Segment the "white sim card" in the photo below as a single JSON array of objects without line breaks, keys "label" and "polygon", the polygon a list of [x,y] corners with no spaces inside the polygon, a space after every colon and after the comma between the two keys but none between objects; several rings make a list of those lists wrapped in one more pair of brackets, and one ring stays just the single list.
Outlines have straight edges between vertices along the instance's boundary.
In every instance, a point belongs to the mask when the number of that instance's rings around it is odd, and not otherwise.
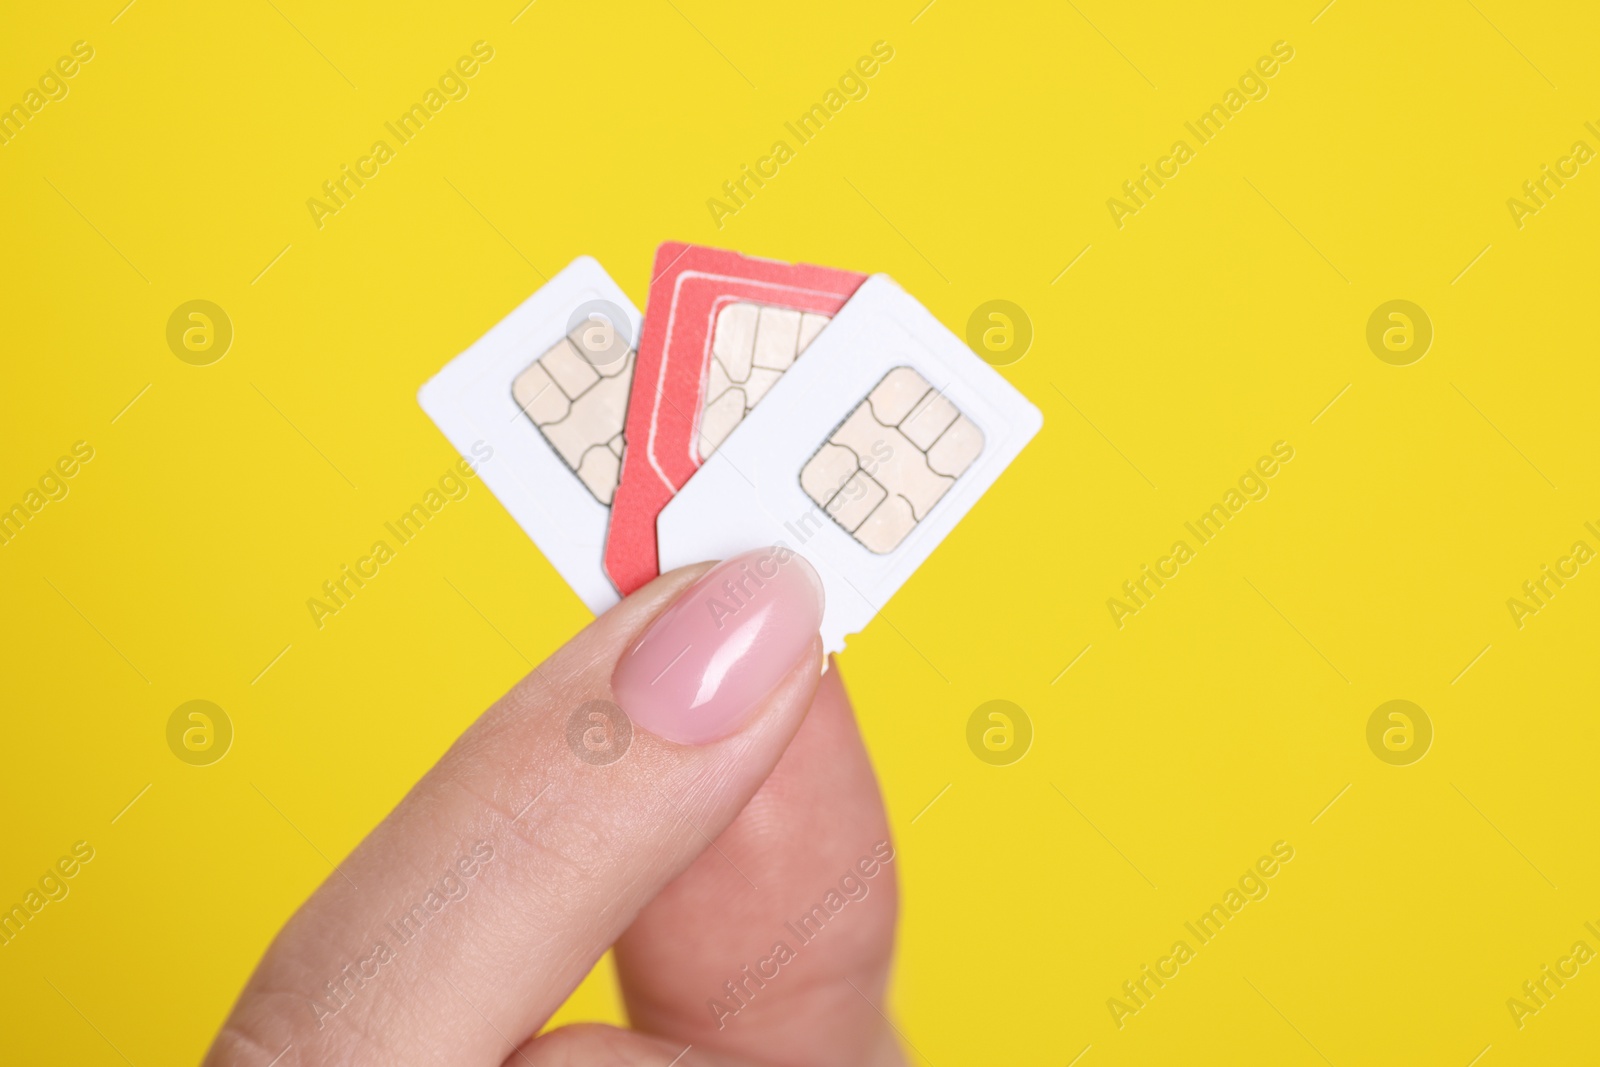
[{"label": "white sim card", "polygon": [[847,635],[862,630],[1020,452],[1043,424],[1040,411],[886,275],[875,275],[862,285],[828,326],[661,512],[657,525],[661,569],[726,557],[761,545],[782,544],[798,551],[817,568],[828,600],[821,628],[826,651],[842,651]]},{"label": "white sim card", "polygon": [[642,316],[594,258],[580,256],[421,387],[418,402],[462,455],[481,455],[483,444],[492,449],[491,458],[478,469],[479,476],[592,612],[600,614],[620,599],[601,565],[611,506],[620,468],[624,426]]}]

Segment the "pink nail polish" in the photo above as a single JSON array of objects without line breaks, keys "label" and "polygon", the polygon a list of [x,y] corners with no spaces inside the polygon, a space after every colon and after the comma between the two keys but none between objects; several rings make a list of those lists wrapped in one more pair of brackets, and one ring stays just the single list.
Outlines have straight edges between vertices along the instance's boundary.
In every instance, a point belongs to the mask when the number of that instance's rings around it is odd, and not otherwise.
[{"label": "pink nail polish", "polygon": [[824,601],[822,581],[808,562],[790,549],[776,546],[747,553],[719,563],[679,596],[622,657],[612,679],[614,698],[635,724],[663,739],[681,744],[703,744],[730,734],[795,665],[819,630]]}]

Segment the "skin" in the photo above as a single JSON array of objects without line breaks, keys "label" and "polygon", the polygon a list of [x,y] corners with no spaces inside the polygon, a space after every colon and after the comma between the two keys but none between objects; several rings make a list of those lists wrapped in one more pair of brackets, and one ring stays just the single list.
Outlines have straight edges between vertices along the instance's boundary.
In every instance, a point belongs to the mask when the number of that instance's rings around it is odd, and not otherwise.
[{"label": "skin", "polygon": [[[586,628],[484,713],[285,925],[254,972],[204,1061],[207,1067],[412,1064],[644,1067],[896,1067],[904,1062],[883,1002],[893,953],[897,862],[884,863],[810,944],[786,930],[890,836],[881,797],[836,664],[823,676],[818,639],[732,735],[704,746],[676,746],[637,729],[624,757],[600,767],[576,758],[565,737],[568,715],[586,700],[608,699],[616,661],[663,608],[710,566],[700,564],[661,576]],[[612,946],[633,1030],[586,1024],[539,1031],[602,954]],[[713,996],[734,1007],[722,985],[767,955],[781,938],[797,953],[736,1014],[719,1019],[707,1006]],[[389,928],[450,872],[467,891],[431,913],[415,936],[401,944]],[[310,1007],[331,982],[373,952],[379,939],[393,947],[393,958],[367,968],[335,1014]],[[463,878],[455,864],[487,841],[494,855]]]}]

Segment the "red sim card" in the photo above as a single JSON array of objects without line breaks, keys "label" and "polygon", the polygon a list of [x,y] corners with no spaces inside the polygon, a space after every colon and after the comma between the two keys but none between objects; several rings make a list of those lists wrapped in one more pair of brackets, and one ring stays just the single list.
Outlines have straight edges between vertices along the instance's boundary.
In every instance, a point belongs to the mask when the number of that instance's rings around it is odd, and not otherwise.
[{"label": "red sim card", "polygon": [[612,508],[603,564],[610,578],[625,596],[659,574],[655,520],[664,507],[756,404],[867,277],[854,272],[747,257],[734,252],[668,241],[657,250],[626,423],[624,460]]}]

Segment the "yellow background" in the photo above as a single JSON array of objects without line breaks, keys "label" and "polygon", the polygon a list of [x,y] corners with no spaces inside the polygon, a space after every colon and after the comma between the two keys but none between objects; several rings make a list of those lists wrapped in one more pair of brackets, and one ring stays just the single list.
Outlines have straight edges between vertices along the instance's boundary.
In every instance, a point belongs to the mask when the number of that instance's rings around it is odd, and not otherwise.
[{"label": "yellow background", "polygon": [[[5,624],[0,900],[9,905],[80,838],[97,856],[0,956],[0,1060],[93,1064],[195,1062],[273,931],[481,709],[587,621],[584,609],[482,485],[442,515],[320,632],[304,603],[442,475],[456,456],[415,402],[417,386],[575,255],[594,254],[641,307],[656,243],[672,238],[892,275],[959,334],[979,303],[1001,297],[1025,307],[1037,333],[1031,352],[1002,372],[1046,413],[1041,435],[843,658],[897,833],[905,910],[892,1010],[925,1063],[1192,1063],[1504,1065],[1587,1061],[1600,1034],[1600,965],[1591,964],[1519,1031],[1504,1002],[1600,921],[1594,770],[1600,567],[1592,563],[1519,631],[1505,602],[1600,520],[1594,321],[1600,165],[1591,163],[1519,230],[1505,202],[1600,121],[1592,5],[1507,3],[1074,4],[644,2],[608,8],[562,0],[388,5],[103,3],[18,7],[0,41],[0,102],[18,100],[80,38],[96,55],[0,155],[4,217],[0,502],[9,507],[78,439],[96,456],[0,555]],[[1253,504],[1119,631],[1105,604],[1278,439],[1297,450]],[[869,87],[719,231],[704,203],[880,39],[896,50]],[[480,38],[496,57],[320,232],[304,204]],[[1296,857],[1146,1008],[1117,1029],[1105,1004],[1279,839]],[[1105,204],[1280,39],[1296,51],[1256,100],[1119,231]],[[171,710],[195,697],[217,702],[237,728],[226,759],[200,769],[174,759],[163,734]],[[1426,358],[1405,368],[1379,362],[1363,339],[1372,309],[1396,297],[1421,304],[1437,331]],[[237,333],[230,352],[208,368],[180,363],[163,336],[173,308],[199,297],[225,307]],[[1023,761],[991,768],[966,748],[967,715],[995,697],[1018,702],[1036,729]],[[1365,742],[1372,709],[1398,697],[1425,708],[1437,735],[1420,763],[1386,766]],[[616,1017],[604,973],[584,984],[561,1018]]]}]

